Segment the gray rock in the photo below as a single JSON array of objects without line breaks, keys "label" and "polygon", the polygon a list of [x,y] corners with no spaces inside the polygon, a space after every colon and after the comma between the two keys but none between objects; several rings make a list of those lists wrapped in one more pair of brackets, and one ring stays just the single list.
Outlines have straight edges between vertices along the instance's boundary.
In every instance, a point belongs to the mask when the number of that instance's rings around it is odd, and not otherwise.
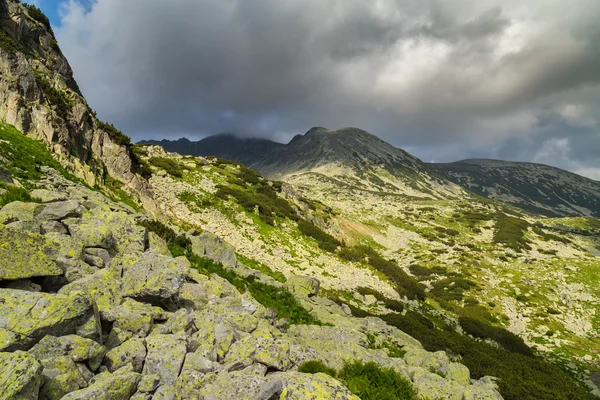
[{"label": "gray rock", "polygon": [[69,335],[60,337],[56,337],[51,335],[47,335],[39,342],[28,352],[40,360],[53,357],[68,356],[75,362],[87,362],[90,368],[95,371],[100,365],[105,354],[105,347],[92,340],[80,337],[76,335]]},{"label": "gray rock", "polygon": [[80,372],[80,370],[70,357],[66,356],[53,357],[45,358],[41,361],[44,368],[42,374],[44,378],[44,382],[40,390],[40,399],[51,400],[59,400],[68,393],[87,387],[88,383],[84,376]]},{"label": "gray rock", "polygon": [[161,385],[175,385],[178,376],[185,359],[187,350],[186,343],[177,339],[176,335],[153,335],[147,338],[147,355],[143,371],[143,375],[152,374],[160,375]]},{"label": "gray rock", "polygon": [[38,398],[39,389],[43,379],[41,374],[43,367],[35,358],[27,353],[21,351],[17,351],[13,353],[4,353],[0,352],[0,399],[23,400],[33,400]]},{"label": "gray rock", "polygon": [[66,193],[45,189],[35,189],[30,192],[30,195],[35,198],[39,198],[43,203],[48,203],[52,202],[65,201],[69,199]]},{"label": "gray rock", "polygon": [[192,241],[192,250],[195,254],[209,258],[222,264],[227,267],[234,267],[237,265],[237,261],[235,249],[232,245],[222,240],[222,239],[211,233],[206,231],[200,234],[195,231],[190,231],[185,235]]},{"label": "gray rock", "polygon": [[318,294],[320,288],[320,284],[319,280],[313,277],[303,276],[293,276],[288,279],[286,284],[290,289],[293,293],[306,295],[310,297],[315,296]]},{"label": "gray rock", "polygon": [[39,292],[43,289],[42,288],[41,286],[32,282],[28,279],[18,279],[20,280],[10,281],[6,286],[6,288],[11,289],[27,291],[35,292]]},{"label": "gray rock", "polygon": [[133,338],[107,352],[105,357],[104,362],[109,372],[113,372],[129,364],[132,364],[134,372],[141,372],[146,355],[146,348],[143,340],[141,339]]},{"label": "gray rock", "polygon": [[143,375],[138,385],[138,391],[140,392],[147,393],[154,392],[158,387],[160,383],[160,376],[155,374],[151,374],[149,375]]},{"label": "gray rock", "polygon": [[53,220],[58,221],[62,220],[66,218],[80,218],[85,209],[76,201],[70,200],[62,201],[50,203],[45,204],[42,208],[37,215],[37,218],[44,220]]},{"label": "gray rock", "polygon": [[129,400],[132,395],[136,392],[137,386],[141,378],[140,374],[133,372],[127,368],[123,368],[112,374],[105,372],[95,376],[90,384],[87,388],[72,392],[63,397],[62,400]]}]

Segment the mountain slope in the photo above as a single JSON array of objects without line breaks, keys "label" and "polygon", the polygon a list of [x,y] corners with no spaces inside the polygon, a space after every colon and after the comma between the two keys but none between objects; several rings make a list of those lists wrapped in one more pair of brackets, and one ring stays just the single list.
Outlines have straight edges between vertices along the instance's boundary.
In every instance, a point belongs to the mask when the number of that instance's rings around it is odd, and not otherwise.
[{"label": "mountain slope", "polygon": [[600,182],[596,181],[556,168],[540,164],[479,159],[471,159],[453,163],[441,164],[430,164],[439,174],[469,190],[486,197],[502,201],[519,207],[532,212],[550,216],[587,216],[600,217]]}]

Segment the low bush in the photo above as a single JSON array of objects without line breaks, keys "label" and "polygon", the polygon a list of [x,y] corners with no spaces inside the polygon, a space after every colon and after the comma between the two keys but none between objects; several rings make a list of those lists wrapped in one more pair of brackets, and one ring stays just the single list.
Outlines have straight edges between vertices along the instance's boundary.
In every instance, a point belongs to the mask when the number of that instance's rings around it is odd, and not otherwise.
[{"label": "low bush", "polygon": [[464,316],[460,316],[459,319],[459,324],[461,325],[465,332],[477,338],[487,339],[491,339],[495,341],[507,350],[528,356],[532,356],[533,354],[532,350],[526,345],[522,338],[502,328],[493,326],[486,322],[478,319]]},{"label": "low bush", "polygon": [[300,231],[303,235],[314,238],[317,242],[320,249],[333,253],[338,247],[342,246],[342,243],[315,225],[303,219],[299,219],[297,223]]},{"label": "low bush", "polygon": [[27,9],[28,13],[32,18],[41,23],[53,34],[50,22],[48,17],[43,13],[41,9],[32,4],[22,3],[25,8]]},{"label": "low bush", "polygon": [[183,175],[181,170],[177,161],[169,158],[161,157],[152,157],[147,161],[156,167],[164,169],[168,174],[174,177],[181,178]]},{"label": "low bush", "polygon": [[433,288],[430,293],[436,298],[448,301],[462,301],[465,292],[477,285],[473,281],[460,277],[449,277],[451,278],[446,278],[434,283]]},{"label": "low bush", "polygon": [[298,370],[299,372],[313,374],[319,373],[323,373],[335,378],[337,375],[337,371],[334,369],[327,366],[320,361],[314,360],[310,361],[306,361],[299,365]]},{"label": "low bush", "polygon": [[357,292],[364,296],[368,294],[373,296],[379,301],[384,303],[385,307],[393,311],[400,312],[404,311],[404,305],[402,302],[388,298],[379,292],[371,288],[365,287],[358,287]]},{"label": "low bush", "polygon": [[104,130],[108,135],[112,141],[120,145],[125,146],[131,145],[131,141],[130,138],[114,126],[113,124],[104,122],[97,120],[97,124],[98,128]]},{"label": "low bush", "polygon": [[507,215],[502,212],[497,213],[496,225],[493,238],[494,243],[501,244],[512,249],[517,252],[521,252],[524,250],[531,250],[531,247],[525,238],[525,233],[527,232],[529,224],[525,220]]},{"label": "low bush", "polygon": [[46,99],[50,106],[54,106],[56,114],[64,120],[67,120],[68,116],[72,109],[72,100],[68,98],[65,93],[55,88],[53,85],[41,72],[34,70],[36,76],[36,80],[43,92]]},{"label": "low bush", "polygon": [[184,235],[177,235],[174,230],[161,222],[156,220],[141,220],[137,223],[157,235],[167,242],[169,249],[174,257],[185,255],[187,251],[191,248],[191,240]]},{"label": "low bush", "polygon": [[363,400],[412,400],[417,398],[416,392],[409,380],[390,368],[384,368],[373,362],[364,363],[360,361],[345,364],[343,368],[339,371],[338,377],[351,392],[359,397]]},{"label": "low bush", "polygon": [[[0,195],[0,207],[2,207],[9,203],[16,201],[25,202],[34,202],[41,203],[41,200],[38,198],[33,198],[27,190],[23,188],[8,184],[0,183],[0,192],[2,192]],[[4,190],[4,192],[1,191]]]}]

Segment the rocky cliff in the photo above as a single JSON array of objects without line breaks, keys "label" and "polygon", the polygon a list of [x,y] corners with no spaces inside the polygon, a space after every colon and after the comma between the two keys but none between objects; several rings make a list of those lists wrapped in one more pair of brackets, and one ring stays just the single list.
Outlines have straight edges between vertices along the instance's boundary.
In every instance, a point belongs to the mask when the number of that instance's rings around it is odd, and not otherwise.
[{"label": "rocky cliff", "polygon": [[153,208],[146,182],[136,173],[136,165],[131,156],[128,138],[108,124],[100,123],[80,92],[68,62],[61,52],[48,20],[43,13],[34,7],[21,4],[14,0],[0,0],[0,120],[12,124],[25,134],[45,142],[60,159],[67,169],[86,181],[89,185],[102,184],[106,174],[124,182],[148,209]]}]

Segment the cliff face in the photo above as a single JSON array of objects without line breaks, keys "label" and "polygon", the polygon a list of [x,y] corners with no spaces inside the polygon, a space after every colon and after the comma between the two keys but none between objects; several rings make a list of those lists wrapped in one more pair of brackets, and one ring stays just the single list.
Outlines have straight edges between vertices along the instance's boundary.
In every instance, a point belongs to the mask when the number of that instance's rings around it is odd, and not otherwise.
[{"label": "cliff face", "polygon": [[47,18],[35,8],[20,4],[14,0],[0,0],[0,120],[13,125],[29,136],[43,141],[58,155],[61,162],[69,170],[92,186],[102,181],[103,177],[108,174],[124,182],[133,193],[137,193],[146,207],[152,209],[152,200],[145,181],[135,173],[135,164],[126,138],[101,125],[81,94],[68,62],[61,52]]}]

